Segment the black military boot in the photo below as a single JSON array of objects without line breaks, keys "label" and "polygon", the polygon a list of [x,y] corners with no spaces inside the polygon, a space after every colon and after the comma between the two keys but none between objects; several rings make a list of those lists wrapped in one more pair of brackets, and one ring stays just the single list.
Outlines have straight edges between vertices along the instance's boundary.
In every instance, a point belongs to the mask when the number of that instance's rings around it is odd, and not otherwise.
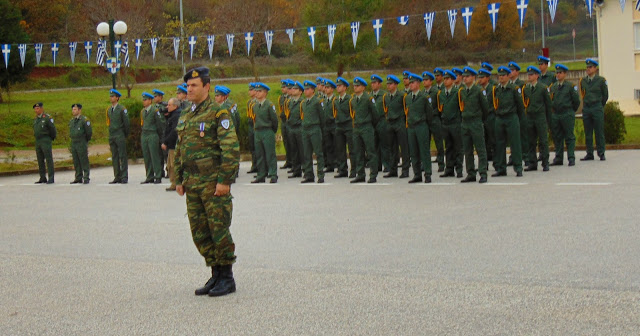
[{"label": "black military boot", "polygon": [[222,296],[232,293],[236,291],[236,287],[235,282],[233,276],[232,265],[225,265],[223,266],[217,266],[218,273],[217,274],[217,280],[214,287],[210,291],[209,289],[208,295],[213,297]]},{"label": "black military boot", "polygon": [[204,286],[195,290],[195,295],[199,296],[202,295],[207,295],[211,289],[215,286],[219,272],[216,269],[216,267],[211,267],[212,273],[212,277],[208,280]]}]

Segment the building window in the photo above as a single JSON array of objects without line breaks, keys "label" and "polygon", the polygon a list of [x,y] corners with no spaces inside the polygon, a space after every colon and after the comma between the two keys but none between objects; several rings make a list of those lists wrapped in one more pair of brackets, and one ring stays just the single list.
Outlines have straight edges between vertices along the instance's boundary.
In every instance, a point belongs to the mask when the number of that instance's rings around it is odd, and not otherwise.
[{"label": "building window", "polygon": [[635,22],[634,25],[634,29],[635,45],[635,49],[636,51],[640,51],[640,22]]}]

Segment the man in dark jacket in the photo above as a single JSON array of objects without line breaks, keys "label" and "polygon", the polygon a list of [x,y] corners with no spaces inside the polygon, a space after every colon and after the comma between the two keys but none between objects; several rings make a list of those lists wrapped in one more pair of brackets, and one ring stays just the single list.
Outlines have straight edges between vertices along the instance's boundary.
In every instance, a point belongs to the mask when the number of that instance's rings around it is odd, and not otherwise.
[{"label": "man in dark jacket", "polygon": [[177,135],[176,128],[178,120],[180,116],[180,108],[181,102],[176,98],[171,98],[168,103],[168,115],[164,135],[161,141],[162,145],[161,144],[162,149],[168,153],[167,168],[171,185],[166,191],[176,191],[175,182],[174,169],[175,147],[177,140]]}]

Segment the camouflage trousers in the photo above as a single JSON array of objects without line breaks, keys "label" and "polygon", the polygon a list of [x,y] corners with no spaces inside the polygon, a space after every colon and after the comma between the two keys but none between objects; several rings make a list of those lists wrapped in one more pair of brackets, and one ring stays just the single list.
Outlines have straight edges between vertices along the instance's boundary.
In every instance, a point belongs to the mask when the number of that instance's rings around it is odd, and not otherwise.
[{"label": "camouflage trousers", "polygon": [[235,252],[235,246],[229,229],[232,218],[232,198],[231,193],[221,197],[214,196],[216,184],[212,182],[204,184],[198,184],[186,187],[186,197],[187,211],[193,240],[200,254],[204,257],[207,266],[216,266],[229,265],[234,263],[236,259]]}]

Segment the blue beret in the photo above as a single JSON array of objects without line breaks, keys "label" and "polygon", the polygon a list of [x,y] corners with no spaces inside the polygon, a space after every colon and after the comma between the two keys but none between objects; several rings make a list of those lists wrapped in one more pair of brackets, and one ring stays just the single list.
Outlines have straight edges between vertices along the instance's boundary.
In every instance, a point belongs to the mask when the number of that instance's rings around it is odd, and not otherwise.
[{"label": "blue beret", "polygon": [[488,70],[483,68],[478,70],[478,76],[481,77],[489,77],[491,76],[491,72]]},{"label": "blue beret", "polygon": [[284,79],[280,81],[281,83],[281,87],[285,87],[289,84],[288,83],[287,79]]},{"label": "blue beret", "polygon": [[494,68],[491,64],[487,62],[483,62],[481,65],[481,67],[490,71],[493,71],[494,69]]},{"label": "blue beret", "polygon": [[375,74],[373,74],[370,79],[371,79],[372,82],[377,81],[381,83],[382,82],[383,82],[382,76],[381,78],[379,75]]},{"label": "blue beret", "polygon": [[435,76],[430,72],[428,71],[426,71],[422,73],[423,80],[424,79],[428,79],[425,77],[429,77],[431,80],[435,80]]},{"label": "blue beret", "polygon": [[164,92],[157,89],[153,89],[152,91],[155,97],[156,96],[164,96],[165,94]]},{"label": "blue beret", "polygon": [[368,84],[365,79],[364,79],[360,77],[355,77],[353,81],[354,85],[367,86]]},{"label": "blue beret", "polygon": [[444,70],[442,68],[436,67],[433,72],[436,75],[444,75]]},{"label": "blue beret", "polygon": [[296,88],[302,91],[304,90],[304,88],[302,84],[298,81],[295,81],[293,85],[293,88]]},{"label": "blue beret", "polygon": [[317,77],[316,80],[316,82],[314,83],[318,84],[322,84],[324,80],[325,79],[321,77]]},{"label": "blue beret", "polygon": [[591,66],[590,65],[598,67],[597,66],[600,64],[597,61],[591,58],[587,58],[586,61],[585,60],[587,66]]},{"label": "blue beret", "polygon": [[335,89],[338,86],[333,81],[329,79],[325,79],[325,85],[328,86],[329,86]]},{"label": "blue beret", "polygon": [[143,100],[146,99],[152,99],[155,97],[151,94],[146,92],[143,92],[142,95]]},{"label": "blue beret", "polygon": [[569,71],[568,67],[562,64],[556,64],[555,68],[557,69],[555,70],[561,72],[562,71],[566,72]]},{"label": "blue beret", "polygon": [[454,67],[450,70],[459,75],[461,75],[463,72],[463,70],[459,68],[455,67]]},{"label": "blue beret", "polygon": [[268,86],[264,83],[260,82],[255,82],[257,83],[254,83],[255,90],[263,90],[270,91],[270,87]]},{"label": "blue beret", "polygon": [[443,76],[446,78],[450,78],[454,80],[457,79],[457,76],[453,71],[449,70],[445,70]]},{"label": "blue beret", "polygon": [[550,59],[544,56],[541,55],[537,57],[538,63],[539,64],[548,63],[546,64],[550,63]]},{"label": "blue beret", "polygon": [[216,85],[214,89],[215,91],[215,95],[229,95],[229,94],[231,91],[228,87],[224,86]]},{"label": "blue beret", "polygon": [[179,85],[178,87],[177,85],[177,90],[180,92],[181,91],[186,94],[187,92],[187,88],[185,86],[181,85]]},{"label": "blue beret", "polygon": [[539,75],[541,74],[541,70],[538,68],[534,66],[529,66],[528,68],[527,66],[527,71],[529,74],[533,74],[535,73]]},{"label": "blue beret", "polygon": [[121,93],[117,90],[116,89],[112,89],[108,92],[110,92],[110,96],[112,96],[121,97]]},{"label": "blue beret", "polygon": [[349,87],[349,82],[345,79],[342,77],[337,77],[336,81],[337,85],[343,85],[347,87]]},{"label": "blue beret", "polygon": [[415,81],[420,82],[422,81],[422,77],[418,75],[413,73],[409,73],[408,78],[410,82],[414,82]]},{"label": "blue beret", "polygon": [[402,74],[404,79],[406,79],[410,77],[408,76],[412,73],[408,71],[403,71],[403,73]]},{"label": "blue beret", "polygon": [[521,68],[517,63],[512,61],[508,63],[508,68],[511,70],[515,70],[520,71],[521,69]]},{"label": "blue beret", "polygon": [[306,79],[303,83],[303,85],[305,89],[309,88],[313,88],[314,90],[317,86],[317,85],[311,81],[307,80]]},{"label": "blue beret", "polygon": [[387,78],[387,84],[391,84],[392,82],[396,84],[398,84],[400,83],[400,79],[397,76],[393,75],[388,75]]},{"label": "blue beret", "polygon": [[290,79],[285,79],[287,87],[290,89],[294,87],[295,83],[296,82]]},{"label": "blue beret", "polygon": [[207,77],[209,76],[209,69],[206,67],[199,67],[190,70],[185,74],[183,78],[184,82],[186,82],[189,80],[194,78]]},{"label": "blue beret", "polygon": [[511,71],[510,69],[504,66],[500,66],[498,69],[498,75],[508,75]]},{"label": "blue beret", "polygon": [[249,84],[248,82],[248,89],[250,90],[254,90],[255,88],[255,84],[254,82],[250,82]]},{"label": "blue beret", "polygon": [[463,76],[477,76],[477,74],[478,74],[476,70],[470,67],[467,66],[463,68]]}]

